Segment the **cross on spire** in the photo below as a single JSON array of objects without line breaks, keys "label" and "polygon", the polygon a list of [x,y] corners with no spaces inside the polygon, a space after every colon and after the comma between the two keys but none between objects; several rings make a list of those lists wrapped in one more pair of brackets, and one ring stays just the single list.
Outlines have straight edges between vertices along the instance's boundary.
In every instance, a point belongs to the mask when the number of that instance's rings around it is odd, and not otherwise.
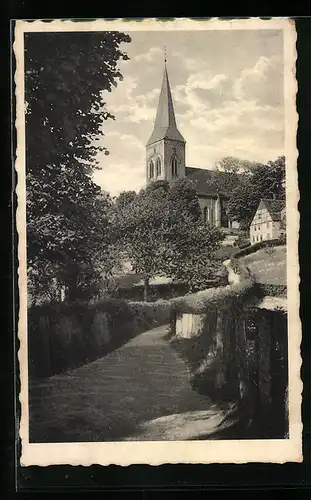
[{"label": "cross on spire", "polygon": [[166,67],[167,59],[167,50],[165,45],[164,48],[164,61]]}]

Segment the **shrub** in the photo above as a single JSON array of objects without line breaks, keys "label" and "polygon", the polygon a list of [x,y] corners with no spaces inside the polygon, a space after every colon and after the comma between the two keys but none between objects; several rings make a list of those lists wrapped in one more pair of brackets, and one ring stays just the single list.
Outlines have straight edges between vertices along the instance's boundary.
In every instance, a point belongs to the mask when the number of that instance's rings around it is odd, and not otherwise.
[{"label": "shrub", "polygon": [[238,244],[238,246],[241,250],[245,248],[250,246],[251,245],[250,242],[243,242],[245,243]]},{"label": "shrub", "polygon": [[122,345],[131,338],[144,331],[169,322],[169,302],[161,301],[150,303],[130,302],[120,299],[104,299],[93,304],[81,302],[69,303],[53,303],[30,307],[28,311],[28,326],[29,372],[31,377],[46,377],[83,364],[96,359]]},{"label": "shrub", "polygon": [[266,247],[265,248],[265,252],[269,255],[271,256],[275,254],[276,251],[275,248],[276,247],[268,246]]},{"label": "shrub", "polygon": [[282,244],[286,244],[287,240],[286,233],[282,233],[284,234],[281,234],[280,238],[279,238],[282,243]]},{"label": "shrub", "polygon": [[255,282],[253,278],[250,274],[247,267],[241,262],[236,259],[231,259],[231,262],[234,266],[237,273],[241,275],[242,279],[239,283],[222,287],[207,289],[188,296],[175,298],[171,300],[171,307],[172,311],[196,314],[200,314],[205,312],[209,309],[213,309],[226,306],[230,302],[238,300],[242,300],[245,296],[250,295],[251,290],[254,286]]},{"label": "shrub", "polygon": [[274,239],[272,240],[265,240],[261,241],[242,249],[237,251],[234,255],[235,258],[240,258],[255,252],[260,249],[284,245],[284,242],[280,239]]},{"label": "shrub", "polygon": [[263,296],[287,296],[287,287],[286,285],[272,284],[264,284],[260,283],[259,286]]}]

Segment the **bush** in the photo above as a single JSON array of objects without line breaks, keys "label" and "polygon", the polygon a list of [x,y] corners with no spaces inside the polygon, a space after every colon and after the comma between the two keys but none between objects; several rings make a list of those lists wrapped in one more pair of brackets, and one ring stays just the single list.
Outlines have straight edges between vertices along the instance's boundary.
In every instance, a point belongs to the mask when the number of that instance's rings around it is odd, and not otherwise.
[{"label": "bush", "polygon": [[283,233],[280,237],[280,241],[283,242],[281,243],[285,245],[287,241],[286,234],[287,233]]},{"label": "bush", "polygon": [[242,250],[243,249],[250,246],[251,245],[250,242],[243,242],[245,243],[241,243],[236,246],[240,247],[238,248]]},{"label": "bush", "polygon": [[236,248],[235,248],[231,246],[222,246],[216,250],[215,255],[216,259],[220,260],[221,262],[225,260],[230,258],[236,252]]},{"label": "bush", "polygon": [[257,285],[259,286],[263,296],[287,296],[287,287],[286,285],[272,284],[263,284],[261,283]]},{"label": "bush", "polygon": [[226,306],[232,301],[241,300],[246,296],[250,296],[255,284],[255,282],[248,269],[244,264],[236,259],[230,259],[236,273],[241,275],[242,279],[239,283],[232,285],[228,285],[224,287],[212,288],[208,289],[183,297],[179,297],[171,300],[171,310],[175,312],[179,312],[197,314],[205,313],[209,309],[213,309]]},{"label": "bush", "polygon": [[275,247],[270,246],[266,246],[268,247],[265,247],[265,251],[267,254],[271,256],[275,254],[276,250]]},{"label": "bush", "polygon": [[[153,302],[162,299],[168,300],[174,297],[181,296],[186,294],[188,290],[188,286],[186,284],[178,283],[164,283],[162,284],[155,284],[149,285],[148,301],[152,301]],[[139,302],[143,301],[144,297],[144,286],[139,284],[132,287],[121,287],[115,292],[114,297],[122,298],[131,301]]]},{"label": "bush", "polygon": [[271,240],[267,240],[261,241],[242,249],[237,251],[234,255],[235,258],[240,258],[255,252],[260,249],[265,248],[270,248],[272,247],[284,245],[284,241],[280,239],[275,239]]}]

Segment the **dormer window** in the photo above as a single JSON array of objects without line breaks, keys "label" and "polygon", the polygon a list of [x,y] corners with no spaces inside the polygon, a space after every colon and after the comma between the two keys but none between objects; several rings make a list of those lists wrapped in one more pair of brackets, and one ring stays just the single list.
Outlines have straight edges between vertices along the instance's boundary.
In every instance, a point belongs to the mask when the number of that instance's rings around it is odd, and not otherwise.
[{"label": "dormer window", "polygon": [[178,161],[176,156],[173,156],[172,160],[171,161],[171,168],[173,178],[178,176]]},{"label": "dormer window", "polygon": [[154,176],[154,163],[152,159],[149,164],[149,178],[153,178]]},{"label": "dormer window", "polygon": [[159,156],[156,161],[156,175],[157,177],[161,175],[161,160]]}]

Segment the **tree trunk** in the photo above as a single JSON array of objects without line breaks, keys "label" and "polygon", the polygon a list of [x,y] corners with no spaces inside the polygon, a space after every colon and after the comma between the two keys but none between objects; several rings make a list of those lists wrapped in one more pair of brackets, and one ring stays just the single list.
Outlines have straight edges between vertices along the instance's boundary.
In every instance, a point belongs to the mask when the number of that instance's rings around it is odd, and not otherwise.
[{"label": "tree trunk", "polygon": [[67,267],[67,277],[65,285],[67,290],[67,298],[69,302],[73,302],[77,300],[79,298],[78,277],[78,268],[76,265],[72,264],[71,265]]},{"label": "tree trunk", "polygon": [[146,301],[147,302],[149,298],[149,278],[145,278],[144,281],[144,301]]}]

